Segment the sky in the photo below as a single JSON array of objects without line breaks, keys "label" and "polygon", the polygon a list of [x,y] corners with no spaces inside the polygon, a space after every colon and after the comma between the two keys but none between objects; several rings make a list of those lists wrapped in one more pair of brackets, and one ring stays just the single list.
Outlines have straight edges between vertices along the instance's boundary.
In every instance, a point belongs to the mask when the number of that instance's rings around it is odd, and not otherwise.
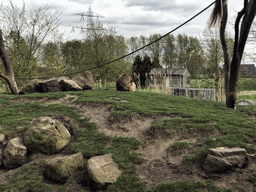
[{"label": "sky", "polygon": [[[87,13],[90,6],[94,15],[104,16],[99,18],[100,22],[105,26],[113,26],[118,35],[122,35],[126,38],[143,35],[148,37],[151,34],[157,34],[164,35],[178,26],[187,20],[212,3],[215,0],[22,0],[12,0],[13,4],[14,4],[21,8],[24,1],[26,9],[26,11],[38,9],[39,7],[43,7],[47,4],[52,12],[57,11],[62,14],[59,30],[64,36],[67,39],[79,39],[85,36],[79,29],[75,28],[75,32],[72,32],[72,27],[77,27],[86,26],[87,22],[87,18],[82,21],[80,16],[74,14],[81,13]],[[189,36],[202,36],[202,32],[206,28],[213,6],[201,15],[180,29],[173,33],[175,36],[179,34],[185,34]],[[233,25],[238,12],[242,9],[244,1],[240,0],[228,0],[229,16],[228,32],[234,33]],[[2,0],[3,5],[9,5],[9,0]]]}]

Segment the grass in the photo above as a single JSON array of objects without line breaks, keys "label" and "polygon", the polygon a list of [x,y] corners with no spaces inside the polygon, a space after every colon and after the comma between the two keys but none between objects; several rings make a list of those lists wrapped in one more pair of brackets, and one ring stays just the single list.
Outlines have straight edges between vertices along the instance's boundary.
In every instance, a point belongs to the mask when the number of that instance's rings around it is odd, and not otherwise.
[{"label": "grass", "polygon": [[188,149],[189,147],[189,143],[185,142],[175,142],[172,146],[173,149],[178,150]]},{"label": "grass", "polygon": [[[43,177],[37,174],[37,168],[36,166],[32,166],[24,165],[20,170],[15,172],[13,175],[9,175],[8,178],[8,182],[6,185],[2,186],[2,189],[5,189],[6,192],[12,192],[10,191],[17,192],[38,191],[43,192],[47,192],[51,189],[51,185],[47,184],[46,184],[42,181],[44,180]],[[1,185],[0,188],[1,190]]]},{"label": "grass", "polygon": [[[44,105],[40,103],[30,103],[14,104],[11,102],[21,98],[41,98],[46,97],[50,99],[58,99],[68,94],[80,96],[76,102],[85,103],[89,102],[96,103],[106,103],[111,105],[114,110],[112,115],[121,116],[131,116],[138,115],[176,117],[174,118],[167,118],[161,122],[155,122],[151,125],[161,129],[165,129],[166,132],[179,131],[186,129],[196,132],[209,131],[217,131],[222,133],[214,139],[209,138],[197,145],[198,150],[195,155],[184,157],[183,162],[184,167],[188,172],[193,173],[193,168],[194,164],[201,161],[206,154],[209,148],[222,146],[233,147],[245,147],[252,154],[256,152],[255,144],[256,142],[256,123],[255,119],[256,111],[256,107],[244,107],[238,106],[237,110],[226,109],[225,104],[211,101],[193,99],[157,93],[133,92],[119,92],[109,86],[109,89],[96,89],[92,91],[57,93],[23,95],[25,96],[0,95],[0,132],[6,134],[22,131],[26,128],[32,120],[38,117],[53,114],[60,114],[74,118],[80,125],[83,128],[78,137],[76,142],[72,145],[73,152],[82,152],[85,158],[111,153],[115,161],[123,171],[122,175],[115,184],[109,186],[107,191],[147,191],[146,187],[146,183],[141,181],[136,173],[136,166],[144,161],[139,154],[134,151],[141,145],[141,141],[135,138],[117,137],[111,137],[99,132],[95,123],[91,123],[86,119],[81,120],[76,108],[60,104]],[[10,175],[8,179],[8,185],[0,185],[0,189],[8,191],[24,191],[28,190],[27,186],[31,185],[42,191],[50,186],[43,184],[42,177],[38,175],[36,169],[31,169],[28,176],[25,172],[26,166],[23,166],[21,171],[17,171],[14,175]],[[201,189],[213,189],[210,191],[218,191],[218,188],[209,182],[191,182],[185,182],[168,183],[160,184],[152,191],[185,191],[189,188],[192,191],[197,191]],[[176,142],[171,146],[177,150],[190,149],[190,144],[185,142]],[[63,192],[71,181],[69,181],[58,189]],[[25,182],[30,182],[24,188],[20,185]],[[41,164],[45,163],[42,159]],[[119,102],[123,100],[128,102]],[[253,176],[250,180],[254,180]]]},{"label": "grass", "polygon": [[29,102],[22,104],[10,104],[9,101],[4,100],[3,102],[0,99],[0,103],[4,104],[1,110],[0,117],[0,124],[1,128],[0,132],[5,133],[12,133],[26,129],[30,122],[31,121],[36,118],[41,116],[45,116],[51,114],[60,114],[68,116],[75,118],[79,118],[80,116],[76,113],[76,109],[73,107],[69,107],[65,105],[54,104],[48,105],[47,106],[40,103],[29,103]]},{"label": "grass", "polygon": [[[81,120],[81,124],[85,128],[78,137],[77,142],[72,145],[72,150],[77,153],[78,152],[82,152],[84,156],[88,159],[91,157],[98,155],[102,155],[110,153],[112,154],[114,160],[119,166],[123,171],[121,176],[117,182],[107,188],[107,191],[146,191],[146,182],[140,182],[140,180],[136,173],[136,169],[135,165],[142,163],[145,160],[140,157],[140,154],[134,152],[141,144],[141,142],[135,138],[117,137],[112,138],[107,136],[103,133],[99,133],[97,130],[97,124],[91,123],[86,120]],[[108,147],[105,146],[111,141],[112,146]]]}]

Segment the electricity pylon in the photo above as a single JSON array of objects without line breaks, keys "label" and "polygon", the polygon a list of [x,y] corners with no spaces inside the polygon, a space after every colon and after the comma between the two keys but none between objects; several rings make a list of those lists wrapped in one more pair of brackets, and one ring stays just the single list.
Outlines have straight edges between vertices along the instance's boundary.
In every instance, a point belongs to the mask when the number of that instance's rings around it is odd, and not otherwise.
[{"label": "electricity pylon", "polygon": [[[102,30],[102,28],[96,26],[96,27],[92,24],[96,23],[100,23],[99,18],[103,18],[105,17],[98,14],[94,14],[91,8],[91,6],[89,6],[89,10],[86,12],[78,13],[74,14],[77,15],[81,16],[81,19],[79,20],[84,20],[86,16],[87,18],[87,26],[82,26],[82,25],[79,27],[72,27],[72,31],[70,32],[75,32],[75,28],[80,29],[80,33],[84,33],[86,31],[94,29],[95,30]],[[96,22],[94,22],[94,17],[96,18]]]}]

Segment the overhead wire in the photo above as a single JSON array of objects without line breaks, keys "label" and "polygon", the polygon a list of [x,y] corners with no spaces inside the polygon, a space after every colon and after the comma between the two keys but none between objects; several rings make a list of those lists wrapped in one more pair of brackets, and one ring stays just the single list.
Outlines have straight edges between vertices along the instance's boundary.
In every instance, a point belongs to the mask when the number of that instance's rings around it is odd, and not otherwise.
[{"label": "overhead wire", "polygon": [[174,29],[162,36],[146,45],[138,49],[127,54],[109,62],[105,63],[101,65],[86,69],[81,70],[76,72],[64,74],[52,76],[38,77],[16,77],[16,79],[46,79],[55,77],[68,76],[73,75],[89,70],[91,70],[103,67],[110,64],[125,58],[147,47],[159,41],[170,34],[174,32],[188,23],[200,15],[208,9],[213,5],[214,5],[216,1],[215,1],[209,5],[198,13],[180,25]]}]

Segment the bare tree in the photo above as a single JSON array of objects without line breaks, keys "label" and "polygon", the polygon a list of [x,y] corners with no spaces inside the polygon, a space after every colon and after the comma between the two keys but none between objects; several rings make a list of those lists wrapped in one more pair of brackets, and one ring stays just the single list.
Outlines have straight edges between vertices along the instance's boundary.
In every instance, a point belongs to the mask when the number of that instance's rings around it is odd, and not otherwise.
[{"label": "bare tree", "polygon": [[4,74],[0,73],[0,77],[2,77],[8,84],[12,94],[19,94],[19,90],[16,82],[14,74],[13,69],[12,63],[8,54],[5,48],[3,38],[2,32],[0,29],[0,56],[3,62],[5,68],[6,74]]},{"label": "bare tree", "polygon": [[[37,57],[39,52],[38,50],[42,44],[49,35],[54,33],[57,29],[61,15],[56,11],[52,13],[47,5],[45,7],[26,13],[25,7],[25,3],[23,1],[23,6],[20,8],[13,4],[11,0],[9,1],[11,6],[4,6],[3,3],[0,6],[0,27],[5,35],[1,38],[5,41],[5,46],[10,58],[8,59],[13,61],[11,68],[15,75],[21,74],[21,77],[27,76],[31,77],[34,72],[37,72],[38,66],[35,58]],[[10,62],[4,62],[5,69],[6,71]],[[15,34],[15,38],[7,41],[7,37],[14,37],[10,34]],[[30,73],[23,73],[24,70]],[[19,71],[22,67],[23,71]],[[6,73],[10,73],[7,70]],[[20,53],[22,56],[21,58]]]},{"label": "bare tree", "polygon": [[209,26],[213,26],[218,23],[220,23],[220,34],[223,52],[224,52],[224,62],[225,80],[226,102],[226,107],[235,109],[236,107],[237,92],[237,88],[239,73],[240,66],[243,55],[246,42],[254,19],[256,14],[256,0],[244,0],[244,6],[242,10],[238,14],[235,24],[235,38],[232,59],[230,63],[227,45],[225,37],[225,33],[227,22],[228,15],[227,0],[216,0],[214,9],[211,16]]},{"label": "bare tree", "polygon": [[26,15],[25,5],[24,1],[21,9],[12,3],[12,1],[10,0],[10,6],[4,6],[3,3],[0,7],[0,12],[1,26],[6,35],[13,31],[25,38],[31,53],[34,55],[38,49],[42,44],[48,35],[54,33],[57,29],[62,15],[56,11],[52,13],[47,5],[41,9],[41,7],[36,10],[31,11]]}]

